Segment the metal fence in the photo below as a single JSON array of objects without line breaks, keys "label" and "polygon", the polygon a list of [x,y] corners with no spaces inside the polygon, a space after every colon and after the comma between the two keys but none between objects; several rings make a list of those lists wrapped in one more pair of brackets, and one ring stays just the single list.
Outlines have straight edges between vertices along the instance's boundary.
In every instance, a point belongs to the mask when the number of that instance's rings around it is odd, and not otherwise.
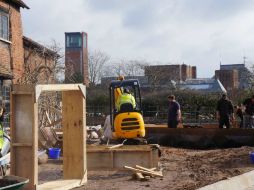
[{"label": "metal fence", "polygon": [[[194,108],[188,107],[190,108],[184,108],[180,111],[182,111],[182,119],[183,123],[191,124],[195,124],[199,125],[207,123],[215,123],[217,122],[216,117],[216,110],[210,108],[204,107],[198,108]],[[146,123],[166,123],[167,121],[168,111],[168,107],[166,106],[146,106],[148,107],[143,107],[143,116],[144,118]],[[105,119],[105,116],[109,114],[109,108],[104,106],[96,105],[92,105],[94,106],[87,106],[87,124],[92,125],[96,125],[99,123],[103,124],[103,119]]]}]

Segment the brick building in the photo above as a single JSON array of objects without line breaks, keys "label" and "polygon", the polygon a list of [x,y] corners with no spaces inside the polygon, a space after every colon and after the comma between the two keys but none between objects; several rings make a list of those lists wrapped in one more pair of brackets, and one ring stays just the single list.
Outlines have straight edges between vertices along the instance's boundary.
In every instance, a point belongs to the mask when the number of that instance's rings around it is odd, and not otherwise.
[{"label": "brick building", "polygon": [[239,82],[238,71],[234,69],[230,70],[216,70],[215,73],[215,78],[219,79],[225,88],[230,91],[230,90],[237,89],[239,86]]},{"label": "brick building", "polygon": [[[55,64],[56,59],[58,56],[56,53],[26,37],[23,37],[23,32],[21,15],[20,10],[21,8],[28,9],[30,8],[21,0],[1,0],[0,3],[0,104],[5,103],[7,114],[9,110],[10,98],[11,85],[19,83],[39,83],[52,82],[53,78],[52,75],[48,76]],[[6,127],[8,124],[8,113],[4,124]],[[27,72],[33,73],[33,77],[28,77]]]},{"label": "brick building", "polygon": [[84,32],[68,32],[70,33],[65,33],[65,64],[66,68],[65,73],[65,81],[68,83],[78,82],[82,82],[86,85],[89,85],[88,64],[88,57],[87,38],[87,34]]},{"label": "brick building", "polygon": [[253,74],[245,65],[246,64],[229,64],[227,65],[220,65],[220,70],[216,70],[215,73],[215,77],[218,78],[225,87],[227,90],[238,89],[244,89],[251,88],[253,84],[254,75]]},{"label": "brick building", "polygon": [[56,65],[57,59],[58,61],[59,56],[56,52],[38,43],[27,37],[23,36],[24,58],[24,72],[21,78],[18,79],[18,82],[22,83],[43,84],[55,83]]},{"label": "brick building", "polygon": [[24,55],[23,44],[23,38],[22,40],[23,35],[22,24],[21,19],[20,8],[24,8],[29,9],[29,8],[23,1],[19,0],[1,0],[0,3],[0,62],[0,104],[5,103],[7,107],[7,112],[9,108],[9,103],[10,97],[9,95],[12,82],[16,82],[19,77],[23,74]]},{"label": "brick building", "polygon": [[14,79],[14,82],[16,82],[16,79],[20,77],[23,73],[24,56],[23,43],[23,34],[22,23],[21,19],[20,8],[24,8],[29,9],[29,8],[23,1],[19,0],[5,0],[0,2],[0,24],[2,28],[0,31],[0,62],[1,68],[4,68],[8,73],[8,75],[12,75]]},{"label": "brick building", "polygon": [[181,65],[158,65],[146,66],[145,69],[145,76],[147,76],[150,84],[159,85],[164,85],[169,83],[172,81],[181,82],[179,81],[184,81],[188,79],[195,79],[197,76],[196,72],[197,74],[196,68],[195,66],[191,66],[183,64]]}]

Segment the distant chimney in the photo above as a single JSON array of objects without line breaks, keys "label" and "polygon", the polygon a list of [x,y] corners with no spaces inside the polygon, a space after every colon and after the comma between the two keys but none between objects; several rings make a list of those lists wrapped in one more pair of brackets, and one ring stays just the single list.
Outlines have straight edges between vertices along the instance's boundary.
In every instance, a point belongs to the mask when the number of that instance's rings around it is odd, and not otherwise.
[{"label": "distant chimney", "polygon": [[192,66],[192,78],[195,79],[197,78],[197,70],[196,66]]}]

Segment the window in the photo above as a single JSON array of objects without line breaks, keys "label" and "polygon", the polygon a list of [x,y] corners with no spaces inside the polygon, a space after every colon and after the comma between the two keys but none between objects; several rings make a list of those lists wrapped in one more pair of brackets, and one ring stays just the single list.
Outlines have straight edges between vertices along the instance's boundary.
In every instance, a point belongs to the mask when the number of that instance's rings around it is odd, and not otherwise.
[{"label": "window", "polygon": [[10,93],[11,89],[9,85],[5,85],[4,86],[3,81],[0,80],[0,101],[1,105],[3,102],[5,106],[5,110],[4,119],[2,123],[4,127],[9,127],[10,125],[10,115],[9,117],[10,113]]},{"label": "window", "polygon": [[81,39],[81,35],[79,34],[75,34],[77,35],[71,34],[73,35],[67,35],[67,40],[66,38],[67,46],[68,47],[73,48],[77,48],[81,47],[82,43]]},{"label": "window", "polygon": [[0,38],[2,38],[6,40],[9,40],[9,18],[8,14],[0,10]]}]

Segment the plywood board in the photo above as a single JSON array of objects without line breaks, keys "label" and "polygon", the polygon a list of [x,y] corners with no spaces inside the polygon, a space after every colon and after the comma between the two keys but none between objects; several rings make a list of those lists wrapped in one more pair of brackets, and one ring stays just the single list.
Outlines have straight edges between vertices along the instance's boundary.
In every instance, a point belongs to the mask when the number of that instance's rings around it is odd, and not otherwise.
[{"label": "plywood board", "polygon": [[11,98],[11,108],[12,112],[11,117],[11,135],[12,139],[11,146],[11,175],[21,176],[30,180],[28,184],[26,185],[24,189],[31,190],[35,189],[38,179],[38,166],[37,161],[38,139],[38,130],[35,126],[37,123],[37,105],[34,101],[34,93],[29,94],[27,91],[25,94],[22,94],[23,90],[18,93],[12,93]]},{"label": "plywood board", "polygon": [[40,190],[68,190],[84,185],[81,182],[81,180],[59,180],[55,181],[49,182],[39,185],[37,189]]},{"label": "plywood board", "polygon": [[63,109],[63,168],[63,175],[64,179],[82,179],[86,173],[86,141],[85,118],[86,114],[84,110],[85,110],[85,101],[80,91],[67,91],[62,93]]}]

